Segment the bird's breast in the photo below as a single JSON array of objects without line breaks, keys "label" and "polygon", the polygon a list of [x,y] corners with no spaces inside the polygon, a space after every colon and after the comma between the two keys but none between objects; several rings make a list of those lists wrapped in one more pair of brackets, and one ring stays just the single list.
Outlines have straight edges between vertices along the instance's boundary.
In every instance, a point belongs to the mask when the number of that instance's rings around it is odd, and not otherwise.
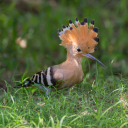
[{"label": "bird's breast", "polygon": [[80,83],[81,82],[82,82],[84,75],[84,74],[82,70],[78,70],[74,69],[75,70],[63,70],[63,82],[57,87],[62,88],[69,88],[75,85],[76,84]]}]

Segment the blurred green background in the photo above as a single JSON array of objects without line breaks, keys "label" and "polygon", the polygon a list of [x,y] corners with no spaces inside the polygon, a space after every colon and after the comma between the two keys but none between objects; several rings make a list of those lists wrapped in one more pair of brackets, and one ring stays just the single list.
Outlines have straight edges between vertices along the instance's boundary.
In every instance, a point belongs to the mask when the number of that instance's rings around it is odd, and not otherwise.
[{"label": "blurred green background", "polygon": [[[24,73],[26,77],[36,72],[46,68],[53,65],[58,64],[66,60],[66,49],[58,45],[61,43],[61,42],[57,34],[58,29],[62,29],[62,25],[67,25],[70,18],[74,22],[76,16],[81,22],[86,16],[89,23],[93,18],[95,21],[95,26],[99,28],[99,32],[98,37],[100,38],[100,42],[97,46],[98,49],[93,55],[106,65],[107,68],[105,70],[98,64],[97,64],[99,72],[106,77],[112,74],[119,77],[121,76],[126,77],[128,76],[128,13],[128,1],[126,0],[89,0],[33,0],[4,0],[0,2],[0,86],[3,87],[4,85],[3,79],[4,80],[10,83],[15,77],[15,80],[19,80]],[[90,74],[96,67],[96,62],[89,60],[90,64]],[[86,61],[83,66],[84,72],[88,72],[88,64]]]}]

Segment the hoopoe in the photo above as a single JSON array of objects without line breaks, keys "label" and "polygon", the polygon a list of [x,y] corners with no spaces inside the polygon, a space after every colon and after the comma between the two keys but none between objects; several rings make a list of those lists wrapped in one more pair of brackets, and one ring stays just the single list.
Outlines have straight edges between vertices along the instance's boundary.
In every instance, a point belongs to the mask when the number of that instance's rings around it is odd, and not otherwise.
[{"label": "hoopoe", "polygon": [[47,96],[49,92],[53,87],[58,89],[69,88],[76,84],[81,83],[84,77],[84,74],[82,68],[81,61],[83,57],[87,57],[91,59],[96,61],[104,67],[105,67],[103,63],[102,63],[97,59],[90,54],[88,53],[92,53],[95,51],[95,47],[98,43],[99,42],[99,38],[97,37],[98,33],[98,28],[94,27],[94,20],[92,20],[88,28],[87,18],[83,18],[85,19],[80,23],[77,18],[75,18],[75,22],[76,26],[73,24],[71,20],[69,20],[69,26],[63,26],[62,31],[60,30],[58,30],[58,35],[62,42],[60,45],[64,46],[67,50],[67,57],[66,61],[58,65],[56,65],[49,67],[45,70],[38,72],[31,77],[26,80],[25,82],[15,87],[28,87],[33,85],[38,86],[41,88],[43,88],[43,87],[47,90],[46,92]]}]

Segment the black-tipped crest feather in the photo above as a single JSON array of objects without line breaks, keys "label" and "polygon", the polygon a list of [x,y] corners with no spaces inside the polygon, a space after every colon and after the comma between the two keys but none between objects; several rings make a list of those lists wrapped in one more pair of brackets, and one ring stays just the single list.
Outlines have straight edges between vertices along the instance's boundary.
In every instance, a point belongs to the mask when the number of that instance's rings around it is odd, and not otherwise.
[{"label": "black-tipped crest feather", "polygon": [[75,21],[78,21],[77,17],[76,16]]},{"label": "black-tipped crest feather", "polygon": [[95,27],[93,29],[94,32],[98,33],[98,29],[99,28]]},{"label": "black-tipped crest feather", "polygon": [[69,20],[69,24],[72,24],[72,22],[73,21]]},{"label": "black-tipped crest feather", "polygon": [[94,40],[97,42],[99,42],[99,38],[98,37],[94,37]]},{"label": "black-tipped crest feather", "polygon": [[70,31],[71,30],[74,28],[70,27]]},{"label": "black-tipped crest feather", "polygon": [[94,18],[91,22],[92,25],[94,25]]},{"label": "black-tipped crest feather", "polygon": [[87,23],[87,18],[84,18],[84,22]]}]

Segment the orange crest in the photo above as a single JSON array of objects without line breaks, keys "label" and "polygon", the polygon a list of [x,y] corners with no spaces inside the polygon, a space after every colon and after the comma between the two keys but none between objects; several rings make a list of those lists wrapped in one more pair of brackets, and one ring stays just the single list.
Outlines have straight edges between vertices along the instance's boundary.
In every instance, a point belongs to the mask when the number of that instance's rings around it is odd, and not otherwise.
[{"label": "orange crest", "polygon": [[60,38],[62,41],[63,42],[59,45],[65,46],[67,48],[72,45],[73,45],[79,48],[85,53],[90,53],[94,52],[95,47],[98,43],[99,42],[99,38],[97,37],[98,33],[98,28],[94,27],[94,20],[92,20],[90,25],[89,26],[88,28],[87,18],[86,18],[80,23],[76,17],[75,22],[76,26],[73,24],[71,20],[69,20],[69,26],[65,27],[64,25],[62,31],[58,30],[59,31],[58,34]]}]

